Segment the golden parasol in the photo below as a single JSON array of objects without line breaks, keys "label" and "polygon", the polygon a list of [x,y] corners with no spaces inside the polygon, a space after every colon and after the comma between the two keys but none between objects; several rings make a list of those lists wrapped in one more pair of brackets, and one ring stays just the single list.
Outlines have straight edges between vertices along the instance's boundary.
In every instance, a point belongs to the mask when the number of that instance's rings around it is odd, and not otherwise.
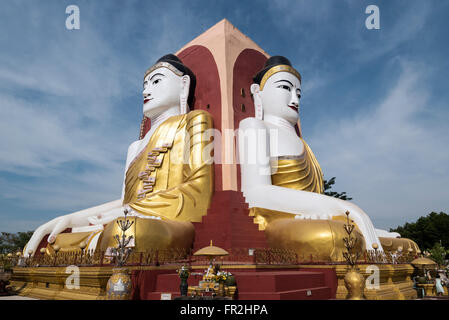
[{"label": "golden parasol", "polygon": [[200,249],[193,254],[195,256],[205,256],[209,258],[211,264],[214,258],[220,256],[225,256],[230,254],[225,250],[219,247],[213,246],[213,243],[211,239],[209,246]]},{"label": "golden parasol", "polygon": [[426,276],[426,269],[436,269],[437,265],[438,264],[434,261],[428,258],[423,257],[419,257],[410,262],[416,269],[421,269],[423,273],[424,276]]},{"label": "golden parasol", "polygon": [[417,258],[412,261],[411,262],[412,265],[416,267],[420,267],[427,266],[437,265],[438,264],[434,261],[428,258],[422,257],[418,258]]}]

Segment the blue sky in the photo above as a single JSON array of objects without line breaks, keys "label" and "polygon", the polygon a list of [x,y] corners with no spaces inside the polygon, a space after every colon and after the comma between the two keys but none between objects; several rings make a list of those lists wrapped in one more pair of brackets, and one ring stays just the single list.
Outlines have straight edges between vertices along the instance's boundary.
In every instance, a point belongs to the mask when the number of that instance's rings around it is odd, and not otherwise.
[{"label": "blue sky", "polygon": [[[449,212],[449,190],[446,183],[449,173],[449,43],[447,39],[449,3],[443,0],[337,1],[192,1],[86,1],[4,1],[0,11],[0,231],[13,232],[31,230],[52,218],[119,198],[127,148],[138,136],[141,117],[141,93],[143,72],[160,56],[176,51],[225,17],[270,54],[287,56],[304,77],[301,113],[304,136],[314,151],[327,178],[337,176],[336,190],[347,192],[361,208],[370,215],[376,227],[389,229],[435,210]],[[81,29],[69,31],[65,27],[65,8],[72,3],[80,7]],[[380,7],[380,30],[365,29],[365,8],[372,3]]]}]

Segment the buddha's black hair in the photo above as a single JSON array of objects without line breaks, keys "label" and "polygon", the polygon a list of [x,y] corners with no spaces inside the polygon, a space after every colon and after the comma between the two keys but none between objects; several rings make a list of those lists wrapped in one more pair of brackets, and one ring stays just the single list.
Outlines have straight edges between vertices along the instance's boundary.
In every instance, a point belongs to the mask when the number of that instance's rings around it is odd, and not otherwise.
[{"label": "buddha's black hair", "polygon": [[183,73],[183,75],[189,75],[190,79],[190,84],[188,102],[190,109],[193,109],[194,99],[195,90],[196,86],[196,77],[192,71],[186,66],[182,63],[182,62],[176,55],[172,54],[167,54],[157,60],[156,64],[160,62],[165,62],[170,64]]},{"label": "buddha's black hair", "polygon": [[263,69],[258,72],[253,78],[254,83],[261,85],[260,84],[260,83],[263,77],[268,70],[275,66],[280,65],[287,65],[292,67],[292,65],[290,61],[285,57],[281,56],[271,56],[266,62]]}]

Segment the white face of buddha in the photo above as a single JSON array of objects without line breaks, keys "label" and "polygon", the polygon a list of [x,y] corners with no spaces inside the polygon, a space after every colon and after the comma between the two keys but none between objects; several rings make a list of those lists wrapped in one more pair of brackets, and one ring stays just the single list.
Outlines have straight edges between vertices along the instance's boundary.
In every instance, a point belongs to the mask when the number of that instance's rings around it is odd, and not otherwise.
[{"label": "white face of buddha", "polygon": [[284,119],[295,125],[299,116],[299,102],[301,94],[301,85],[299,79],[289,72],[277,72],[269,78],[267,80],[262,91],[260,91],[260,95],[262,103],[264,115],[273,115]]},{"label": "white face of buddha", "polygon": [[180,103],[180,96],[182,89],[182,77],[177,75],[170,70],[164,67],[162,67],[153,71],[145,77],[143,85],[143,97],[144,101],[143,108],[143,112],[146,117],[152,118],[173,107],[179,107]]}]

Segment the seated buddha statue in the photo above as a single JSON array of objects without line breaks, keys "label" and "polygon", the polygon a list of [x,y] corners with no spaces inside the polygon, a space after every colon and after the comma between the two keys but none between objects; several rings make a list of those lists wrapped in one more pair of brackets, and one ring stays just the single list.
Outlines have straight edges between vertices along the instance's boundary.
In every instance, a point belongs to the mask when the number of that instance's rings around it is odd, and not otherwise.
[{"label": "seated buddha statue", "polygon": [[295,127],[299,119],[299,103],[301,95],[301,74],[293,68],[289,60],[281,56],[274,56],[268,59],[263,69],[255,75],[251,87],[255,108],[255,116],[241,120],[239,127],[239,155],[241,167],[241,181],[242,191],[249,205],[250,213],[261,230],[265,230],[269,245],[273,247],[289,248],[297,250],[299,254],[312,254],[319,259],[330,260],[340,260],[345,250],[343,240],[346,235],[343,225],[346,219],[346,211],[350,212],[349,216],[356,226],[355,235],[359,240],[357,250],[372,249],[375,243],[381,252],[382,248],[377,232],[381,232],[383,236],[397,236],[386,231],[376,230],[367,214],[354,203],[324,195],[322,170],[310,147],[297,133]]},{"label": "seated buddha statue", "polygon": [[[143,84],[143,113],[151,122],[151,128],[142,139],[134,142],[128,148],[121,199],[95,207],[59,217],[39,227],[35,232],[24,250],[26,255],[33,254],[44,236],[49,234],[48,243],[58,245],[62,251],[78,250],[80,243],[84,242],[89,250],[99,249],[104,250],[116,246],[113,236],[122,232],[115,221],[122,218],[125,207],[129,212],[129,218],[135,221],[127,234],[134,236],[134,245],[136,252],[151,249],[180,248],[190,248],[194,238],[194,230],[192,222],[199,222],[206,213],[213,193],[213,169],[212,162],[204,151],[209,142],[204,139],[203,133],[213,127],[212,117],[208,112],[200,110],[189,111],[189,106],[193,105],[196,81],[195,76],[175,55],[169,54],[159,59],[156,63],[146,71]],[[60,233],[68,228],[72,229],[70,233]],[[50,245],[46,249],[52,250]]]}]

